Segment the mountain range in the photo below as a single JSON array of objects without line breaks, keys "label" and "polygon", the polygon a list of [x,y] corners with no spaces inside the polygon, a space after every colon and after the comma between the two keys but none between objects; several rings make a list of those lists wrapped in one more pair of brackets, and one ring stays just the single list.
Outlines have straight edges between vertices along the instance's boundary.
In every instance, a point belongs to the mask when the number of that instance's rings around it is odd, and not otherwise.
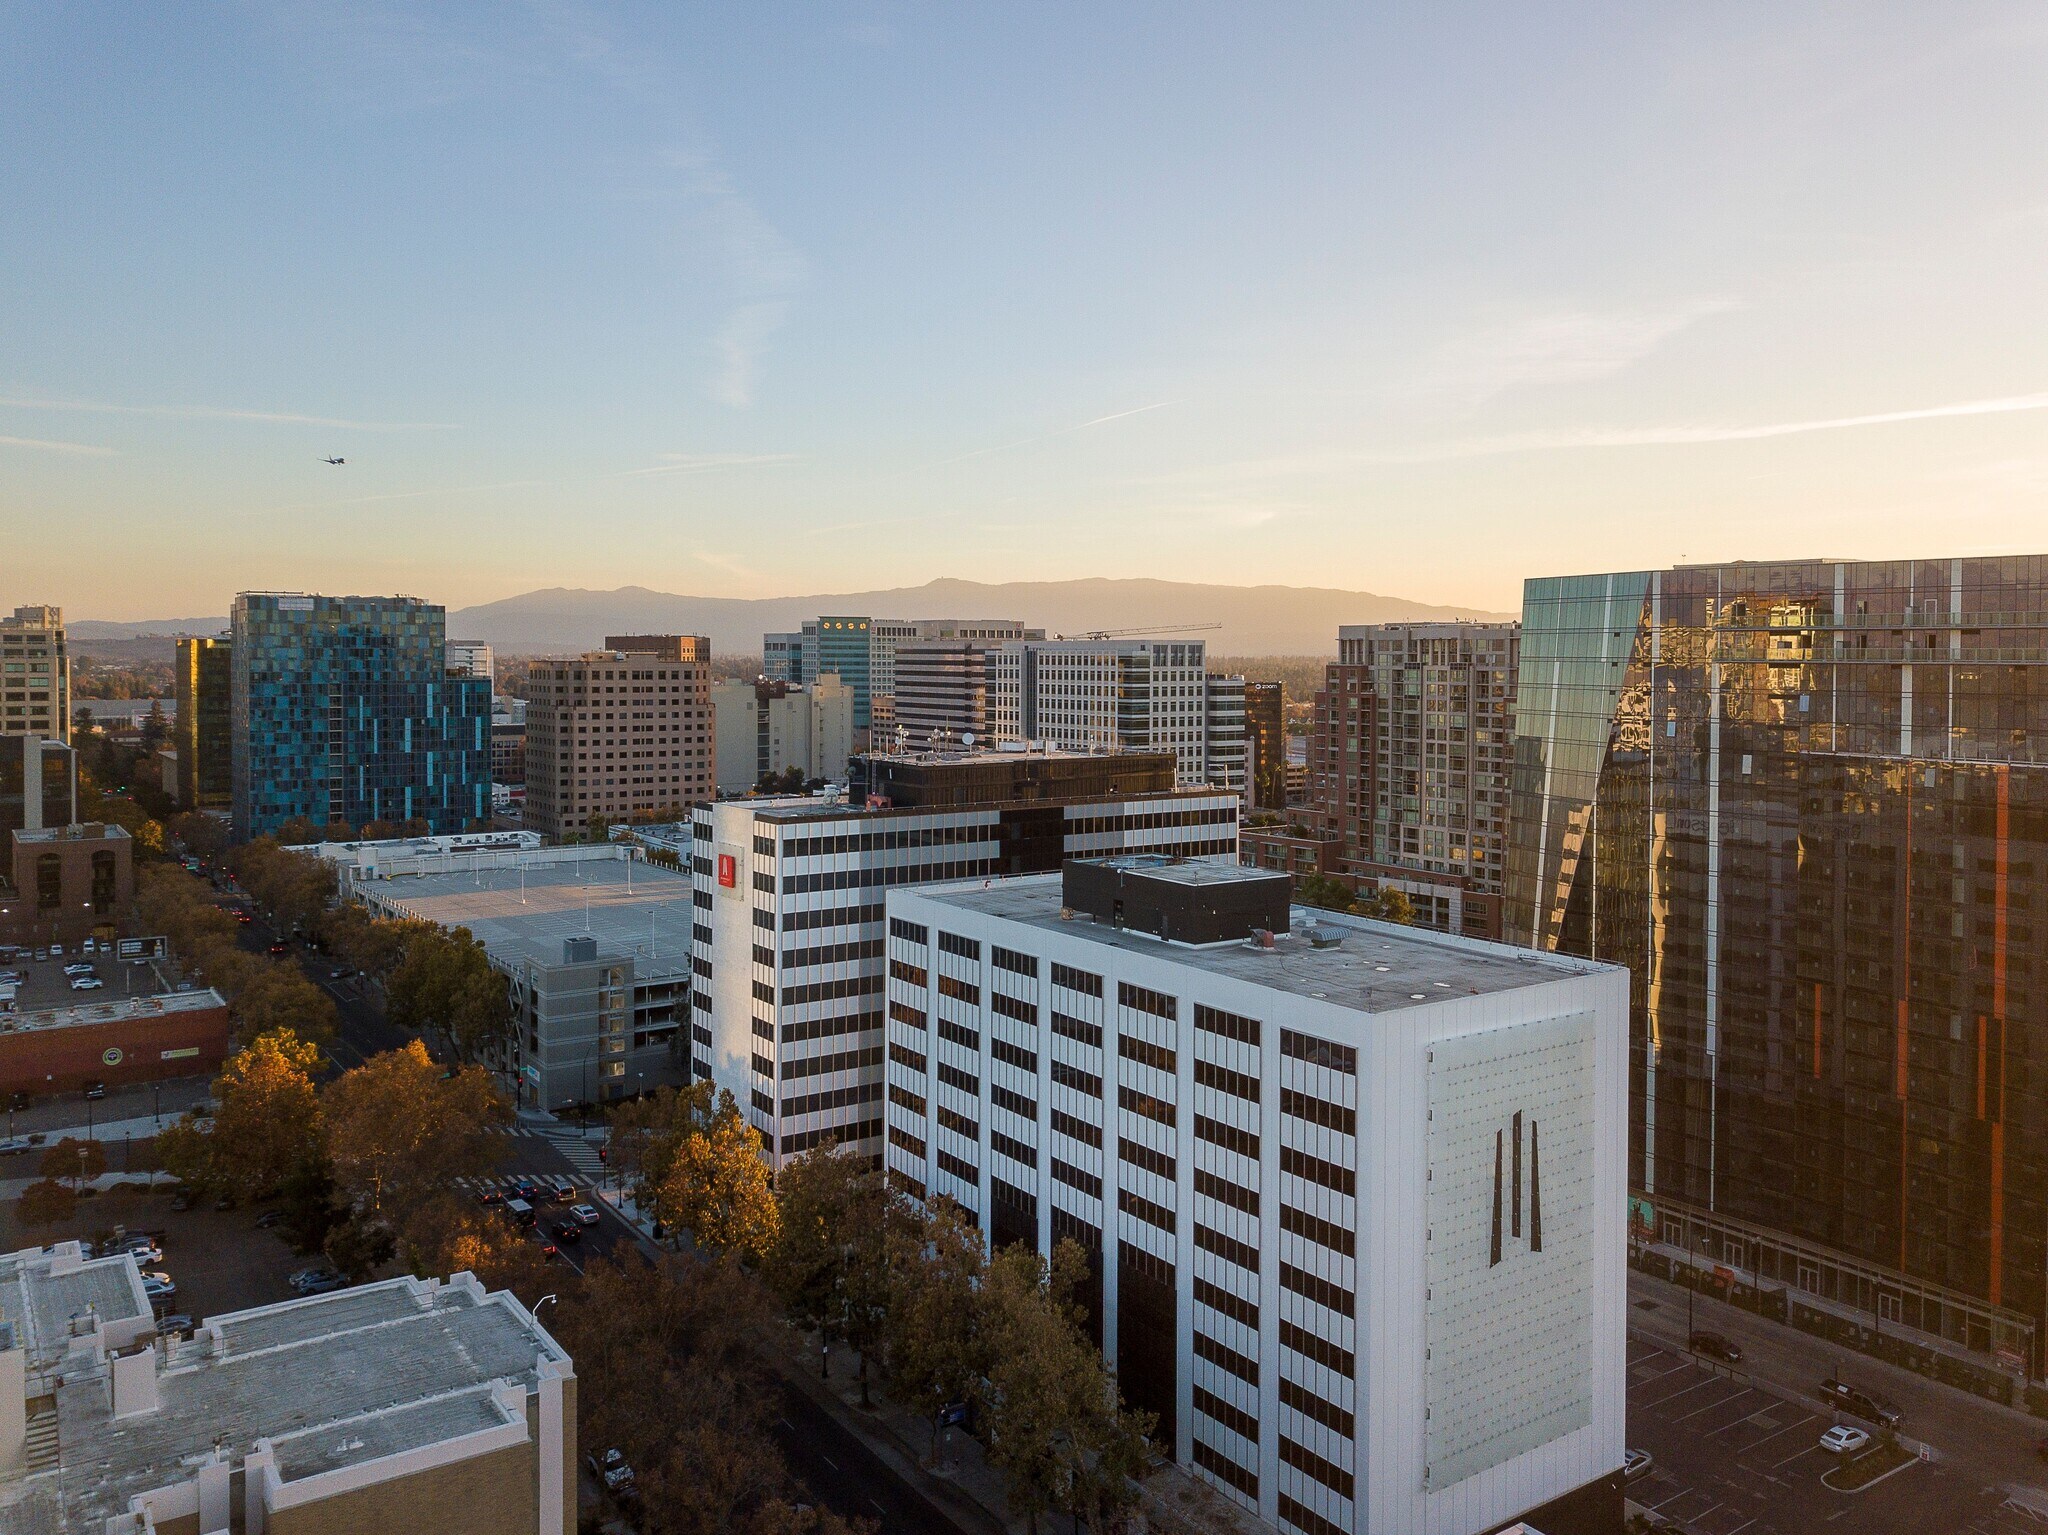
[{"label": "mountain range", "polygon": [[[763,632],[795,631],[805,619],[833,613],[898,618],[1007,618],[1068,635],[1134,628],[1167,632],[1212,623],[1220,627],[1199,632],[1214,653],[1230,655],[1320,655],[1334,652],[1338,626],[1401,621],[1499,620],[1516,616],[1467,607],[1434,605],[1362,591],[1273,585],[1239,586],[1132,579],[991,583],[942,578],[921,586],[862,592],[752,599],[693,596],[630,586],[608,591],[561,588],[545,589],[449,612],[449,636],[488,642],[507,654],[571,651],[595,647],[609,634],[650,633],[707,634],[720,654],[759,654]],[[69,625],[76,640],[107,642],[183,633],[212,634],[226,627],[223,619],[185,619],[123,624],[83,619]]]}]

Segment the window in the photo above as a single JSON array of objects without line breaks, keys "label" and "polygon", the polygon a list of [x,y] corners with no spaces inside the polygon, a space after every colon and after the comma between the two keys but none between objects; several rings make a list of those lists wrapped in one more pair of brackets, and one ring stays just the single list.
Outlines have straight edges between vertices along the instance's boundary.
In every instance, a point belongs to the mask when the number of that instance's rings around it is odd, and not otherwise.
[{"label": "window", "polygon": [[1313,1335],[1292,1323],[1283,1320],[1280,1325],[1280,1340],[1285,1347],[1341,1375],[1352,1376],[1355,1372],[1352,1352]]},{"label": "window", "polygon": [[[1193,1387],[1193,1405],[1205,1416],[1242,1437],[1256,1443],[1259,1435],[1257,1418],[1215,1396],[1198,1384]],[[1256,1479],[1248,1490],[1252,1496],[1256,1496]]]},{"label": "window", "polygon": [[1197,1003],[1194,1009],[1194,1022],[1197,1029],[1212,1032],[1257,1047],[1260,1043],[1261,1024],[1257,1021]]},{"label": "window", "polygon": [[927,1073],[927,1056],[911,1050],[901,1044],[892,1042],[888,1048],[890,1061],[916,1074],[923,1075]]},{"label": "window", "polygon": [[978,1186],[978,1171],[974,1165],[950,1153],[942,1148],[937,1152],[935,1160],[940,1168],[965,1183]]},{"label": "window", "polygon": [[1197,1193],[1256,1217],[1259,1215],[1259,1196],[1256,1191],[1239,1186],[1198,1167],[1194,1175],[1194,1186]]},{"label": "window", "polygon": [[891,978],[912,986],[922,988],[928,986],[928,972],[922,967],[914,965],[902,960],[891,959],[889,970]]},{"label": "window", "polygon": [[1051,966],[1051,980],[1054,985],[1098,998],[1103,997],[1103,980],[1101,976],[1083,971],[1055,962]]},{"label": "window", "polygon": [[1091,1097],[1101,1098],[1104,1084],[1100,1077],[1080,1070],[1054,1059],[1049,1065],[1050,1076],[1054,1082]]},{"label": "window", "polygon": [[1037,1116],[1037,1105],[1033,1099],[991,1082],[989,1089],[989,1100],[992,1104],[1029,1121],[1035,1121]]},{"label": "window", "polygon": [[926,1013],[899,1001],[890,1001],[888,1015],[892,1020],[921,1031],[926,1028]]},{"label": "window", "polygon": [[1281,1170],[1348,1196],[1355,1196],[1355,1174],[1350,1170],[1299,1150],[1282,1146],[1280,1161]]},{"label": "window", "polygon": [[1101,1179],[1055,1157],[1050,1159],[1050,1172],[1055,1180],[1099,1200],[1102,1193]]},{"label": "window", "polygon": [[1195,1115],[1195,1134],[1199,1138],[1256,1161],[1260,1155],[1260,1137],[1256,1132],[1242,1130],[1199,1114]]},{"label": "window", "polygon": [[1195,1300],[1255,1331],[1259,1325],[1259,1306],[1198,1276],[1193,1279],[1193,1292]]},{"label": "window", "polygon": [[999,1131],[991,1130],[990,1145],[993,1150],[1025,1166],[1035,1169],[1037,1165],[1037,1152],[1033,1147]]},{"label": "window", "polygon": [[1038,975],[1038,960],[1035,956],[1024,954],[1001,946],[991,945],[991,962],[997,968],[1035,979]]},{"label": "window", "polygon": [[[1258,1479],[1255,1473],[1242,1467],[1198,1437],[1191,1437],[1191,1456],[1196,1465],[1207,1471],[1251,1500],[1258,1499]],[[1228,1411],[1251,1425],[1251,1437],[1256,1441],[1257,1421],[1228,1407],[1197,1386],[1195,1390],[1195,1407],[1227,1427],[1232,1426],[1208,1410],[1204,1400],[1221,1411]]]},{"label": "window", "polygon": [[1178,1015],[1177,999],[1172,996],[1120,981],[1118,988],[1119,1005],[1169,1020],[1176,1020]]},{"label": "window", "polygon": [[979,1139],[979,1127],[976,1121],[947,1108],[943,1105],[939,1105],[934,1116],[941,1126],[965,1139],[972,1141]]},{"label": "window", "polygon": [[1118,1206],[1121,1211],[1172,1234],[1176,1228],[1176,1216],[1174,1211],[1138,1195],[1128,1189],[1119,1189]]},{"label": "window", "polygon": [[1025,1049],[992,1035],[989,1042],[990,1053],[996,1059],[1034,1076],[1037,1072],[1038,1058],[1036,1052]]},{"label": "window", "polygon": [[966,959],[978,962],[980,957],[980,945],[978,941],[947,932],[942,929],[939,934],[939,946],[942,952]]},{"label": "window", "polygon": [[1119,1036],[1119,1053],[1123,1057],[1171,1074],[1177,1069],[1177,1052],[1126,1033]]},{"label": "window", "polygon": [[1309,1509],[1283,1491],[1278,1496],[1277,1510],[1282,1520],[1309,1535],[1349,1535],[1345,1528]]},{"label": "window", "polygon": [[1037,1010],[1033,1004],[1010,997],[999,991],[992,990],[989,999],[990,1009],[996,1013],[1034,1027],[1037,1023]]},{"label": "window", "polygon": [[1282,1089],[1282,1112],[1346,1135],[1355,1135],[1355,1113],[1351,1110],[1291,1089]]},{"label": "window", "polygon": [[1353,1496],[1353,1475],[1283,1435],[1279,1439],[1279,1451],[1281,1460],[1348,1499]]},{"label": "window", "polygon": [[1173,1104],[1155,1096],[1126,1086],[1119,1086],[1118,1103],[1120,1108],[1170,1127],[1176,1124],[1176,1110]]},{"label": "window", "polygon": [[1281,1048],[1284,1055],[1315,1065],[1356,1076],[1356,1052],[1354,1048],[1330,1042],[1283,1028],[1281,1032]]},{"label": "window", "polygon": [[941,1061],[937,1067],[937,1076],[941,1082],[968,1096],[979,1096],[979,1081],[977,1077],[953,1067]]},{"label": "window", "polygon": [[1355,1315],[1355,1300],[1351,1291],[1283,1262],[1280,1267],[1280,1280],[1282,1287],[1328,1309],[1350,1316]]},{"label": "window", "polygon": [[887,1133],[890,1143],[918,1160],[923,1160],[927,1154],[926,1143],[899,1125],[889,1124]]},{"label": "window", "polygon": [[1119,1137],[1118,1152],[1120,1159],[1170,1181],[1174,1180],[1176,1175],[1176,1158],[1123,1137]]},{"label": "window", "polygon": [[939,1037],[968,1051],[978,1053],[980,1048],[980,1032],[941,1017],[938,1026]]},{"label": "window", "polygon": [[1050,1113],[1049,1124],[1054,1131],[1100,1150],[1103,1146],[1103,1131],[1099,1127],[1054,1108]]},{"label": "window", "polygon": [[1195,1226],[1195,1242],[1196,1246],[1255,1274],[1259,1271],[1259,1255],[1257,1249],[1203,1225],[1198,1221]]},{"label": "window", "polygon": [[980,989],[978,985],[958,979],[949,975],[941,974],[938,981],[938,988],[942,995],[972,1006],[980,1006]]},{"label": "window", "polygon": [[1258,1368],[1256,1362],[1197,1330],[1192,1334],[1193,1350],[1197,1356],[1256,1387],[1258,1383]]},{"label": "window", "polygon": [[1194,1067],[1194,1076],[1197,1084],[1257,1103],[1260,1099],[1260,1084],[1256,1078],[1198,1059]]},{"label": "window", "polygon": [[1053,1032],[1100,1050],[1103,1045],[1103,1032],[1100,1026],[1054,1011],[1050,1014]]},{"label": "window", "polygon": [[1279,1398],[1283,1404],[1347,1438],[1355,1437],[1355,1421],[1352,1412],[1327,1401],[1283,1376],[1279,1381]]}]

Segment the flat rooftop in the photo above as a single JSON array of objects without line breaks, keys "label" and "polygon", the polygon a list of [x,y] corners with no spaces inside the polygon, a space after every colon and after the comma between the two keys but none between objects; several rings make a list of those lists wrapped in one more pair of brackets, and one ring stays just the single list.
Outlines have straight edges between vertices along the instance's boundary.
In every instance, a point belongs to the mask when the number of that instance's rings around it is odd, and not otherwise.
[{"label": "flat rooftop", "polygon": [[1172,757],[1170,749],[1127,752],[1072,748],[1035,744],[1028,747],[1020,743],[1014,746],[998,744],[983,748],[966,747],[928,750],[874,750],[857,754],[872,762],[919,765],[1046,760],[1066,760],[1111,759],[1124,756]]},{"label": "flat rooftop", "polygon": [[1161,959],[1194,969],[1376,1015],[1465,996],[1497,993],[1607,969],[1598,963],[1298,906],[1292,909],[1292,934],[1277,935],[1270,951],[1243,940],[1197,946],[1169,942],[1078,916],[1062,921],[1062,876],[1050,874],[909,890],[905,893],[972,912],[1003,918],[1065,937]]},{"label": "flat rooftop", "polygon": [[[102,1001],[83,1001],[39,1007],[28,1006],[11,1013],[0,1013],[0,1035],[114,1022],[165,1017],[224,1008],[227,1002],[219,993],[209,988],[183,992],[169,992],[144,996],[115,996]],[[81,997],[98,997],[102,992],[77,993]]]},{"label": "flat rooftop", "polygon": [[72,1343],[74,1320],[90,1315],[96,1323],[117,1324],[150,1317],[151,1311],[133,1260],[123,1256],[87,1260],[69,1252],[69,1243],[46,1250],[0,1255],[0,1320],[13,1325],[16,1345],[23,1347],[32,1368],[45,1368],[63,1357]]},{"label": "flat rooftop", "polygon": [[817,797],[736,797],[716,804],[744,806],[759,818],[780,823],[833,820],[974,815],[998,816],[1004,809],[1020,805],[1047,807],[1101,805],[1198,799],[1237,798],[1233,791],[1201,786],[1140,791],[1127,790],[1057,793],[1030,800],[994,800],[969,804],[870,807],[843,799],[831,804]]},{"label": "flat rooftop", "polygon": [[500,962],[550,966],[563,964],[563,941],[570,938],[595,937],[599,956],[629,954],[637,958],[641,977],[686,973],[691,969],[692,883],[690,876],[651,862],[615,856],[549,861],[478,863],[473,867],[362,880],[352,888],[359,894],[397,912],[448,927],[466,927]]},{"label": "flat rooftop", "polygon": [[1235,862],[1193,859],[1159,854],[1134,853],[1087,859],[1089,866],[1121,871],[1157,881],[1191,887],[1211,887],[1263,882],[1286,877],[1281,871],[1260,868]]},{"label": "flat rooftop", "polygon": [[189,1478],[217,1441],[233,1464],[269,1438],[285,1483],[433,1444],[512,1421],[496,1390],[499,1382],[532,1389],[543,1357],[569,1363],[560,1347],[509,1294],[488,1294],[466,1274],[445,1283],[404,1278],[210,1319],[191,1339],[172,1343],[158,1366],[158,1409],[113,1421],[104,1371],[69,1372],[58,1394],[61,1458],[56,1499],[59,1524],[1,1524],[29,1535],[98,1528],[103,1519],[126,1511],[134,1495]]}]

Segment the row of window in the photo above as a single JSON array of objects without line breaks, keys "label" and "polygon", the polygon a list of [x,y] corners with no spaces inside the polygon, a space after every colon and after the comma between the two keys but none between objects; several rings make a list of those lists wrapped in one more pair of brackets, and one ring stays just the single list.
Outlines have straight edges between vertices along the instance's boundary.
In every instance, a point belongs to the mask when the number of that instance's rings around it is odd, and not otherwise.
[{"label": "row of window", "polygon": [[1034,1004],[1010,997],[1000,991],[992,990],[989,997],[989,1006],[992,1011],[1033,1027],[1037,1026],[1037,1010]]},{"label": "row of window", "polygon": [[1284,1262],[1280,1266],[1280,1282],[1282,1287],[1319,1305],[1349,1317],[1356,1314],[1353,1292]]},{"label": "row of window", "polygon": [[980,1043],[980,1032],[941,1016],[937,1025],[939,1037],[972,1053],[979,1053]]},{"label": "row of window", "polygon": [[928,943],[928,930],[924,925],[913,923],[902,918],[890,918],[889,923],[890,936],[922,947]]},{"label": "row of window", "polygon": [[1103,1030],[1099,1025],[1075,1018],[1055,1010],[1050,1015],[1052,1028],[1055,1033],[1099,1050],[1103,1047]]},{"label": "row of window", "polygon": [[1018,952],[999,945],[991,945],[991,962],[995,967],[1034,979],[1038,977],[1038,959],[1034,956]]},{"label": "row of window", "polygon": [[1027,1121],[1035,1123],[1037,1115],[1037,1104],[1033,1099],[992,1082],[989,1087],[989,1099],[992,1104]]},{"label": "row of window", "polygon": [[990,1144],[992,1149],[1025,1166],[1037,1169],[1037,1151],[1029,1145],[992,1128],[990,1134]]},{"label": "row of window", "polygon": [[1160,1152],[1124,1137],[1118,1137],[1118,1158],[1172,1182],[1175,1178],[1177,1163],[1173,1156]]},{"label": "row of window", "polygon": [[1176,1215],[1173,1210],[1144,1198],[1127,1188],[1119,1188],[1118,1206],[1121,1211],[1171,1234],[1176,1230]]},{"label": "row of window", "polygon": [[[842,925],[876,923],[883,920],[885,908],[881,903],[782,913],[782,931],[797,931]],[[756,925],[774,927],[775,913],[769,909],[757,908],[754,913]],[[708,876],[710,868],[707,861],[704,871]]]},{"label": "row of window", "polygon": [[[1258,1497],[1258,1478],[1254,1473],[1242,1467],[1198,1437],[1191,1437],[1192,1459],[1199,1466],[1255,1502]],[[1206,1411],[1202,1398],[1207,1397],[1211,1403],[1217,1400],[1196,1386],[1196,1408]],[[1253,1420],[1254,1435],[1257,1426]]]},{"label": "row of window", "polygon": [[1352,1047],[1338,1044],[1283,1028],[1281,1032],[1282,1055],[1356,1076],[1357,1051]]},{"label": "row of window", "polygon": [[[881,957],[885,951],[885,941],[880,939],[841,942],[802,949],[789,949],[782,952],[780,964],[784,970],[819,964],[867,960]],[[762,951],[756,948],[757,962]]]},{"label": "row of window", "polygon": [[1282,1112],[1346,1135],[1355,1135],[1355,1111],[1292,1089],[1282,1089]]},{"label": "row of window", "polygon": [[980,1001],[980,989],[978,985],[942,973],[938,979],[939,994],[978,1008]]},{"label": "row of window", "polygon": [[981,945],[978,940],[968,938],[948,932],[942,929],[939,934],[939,946],[942,952],[975,962],[979,962]]},{"label": "row of window", "polygon": [[[883,1016],[880,1011],[866,1011],[785,1023],[781,1027],[781,1043],[785,1045],[850,1033],[880,1030],[883,1026]],[[765,1020],[756,1018],[755,1033],[767,1033]]]},{"label": "row of window", "polygon": [[1033,1076],[1037,1074],[1038,1056],[1035,1051],[1028,1050],[993,1035],[990,1040],[990,1053],[995,1059]]},{"label": "row of window", "polygon": [[936,1066],[937,1079],[941,1082],[966,1096],[979,1097],[979,1078],[941,1061]]},{"label": "row of window", "polygon": [[1281,1207],[1281,1225],[1283,1230],[1318,1244],[1347,1257],[1355,1256],[1355,1234],[1346,1228],[1283,1203]]},{"label": "row of window", "polygon": [[1223,1037],[1256,1046],[1260,1044],[1261,1026],[1259,1021],[1230,1013],[1198,1002],[1194,1008],[1194,1024],[1197,1029],[1215,1033]]},{"label": "row of window", "polygon": [[1177,997],[1125,982],[1118,982],[1119,1005],[1171,1021],[1177,1020],[1178,1013]]},{"label": "row of window", "polygon": [[1194,1081],[1199,1085],[1256,1103],[1260,1102],[1260,1084],[1256,1078],[1197,1058],[1194,1068]]},{"label": "row of window", "polygon": [[835,1089],[782,1100],[781,1117],[790,1118],[880,1100],[884,1093],[880,1081]]},{"label": "row of window", "polygon": [[1197,1169],[1194,1175],[1194,1186],[1197,1193],[1255,1217],[1259,1216],[1259,1196],[1256,1191],[1242,1187],[1205,1170]]},{"label": "row of window", "polygon": [[1055,1157],[1049,1158],[1051,1176],[1058,1181],[1099,1201],[1102,1193],[1102,1179]]},{"label": "row of window", "polygon": [[1129,1034],[1119,1034],[1119,1054],[1123,1057],[1170,1074],[1177,1070],[1177,1051],[1158,1045]]},{"label": "row of window", "polygon": [[979,1141],[979,1126],[977,1121],[941,1105],[936,1108],[934,1117],[940,1126],[969,1141]]},{"label": "row of window", "polygon": [[1103,997],[1103,980],[1101,976],[1076,969],[1058,962],[1053,962],[1051,966],[1051,978],[1053,985],[1098,998]]},{"label": "row of window", "polygon": [[1257,1162],[1260,1155],[1260,1136],[1255,1132],[1243,1130],[1197,1113],[1194,1126],[1196,1137]]}]

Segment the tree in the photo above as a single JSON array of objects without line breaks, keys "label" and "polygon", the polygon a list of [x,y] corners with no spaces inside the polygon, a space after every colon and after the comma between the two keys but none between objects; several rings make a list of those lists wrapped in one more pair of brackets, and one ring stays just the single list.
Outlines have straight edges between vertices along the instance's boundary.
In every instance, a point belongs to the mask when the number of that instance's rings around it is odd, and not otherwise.
[{"label": "tree", "polygon": [[393,1022],[414,1031],[435,1030],[447,1039],[457,1058],[468,1062],[492,1056],[509,1040],[512,1026],[508,979],[490,965],[486,949],[464,927],[449,931],[421,923],[405,939],[402,957],[390,972],[387,984],[388,1013]]},{"label": "tree", "polygon": [[829,1141],[786,1164],[775,1183],[781,1222],[763,1267],[763,1275],[798,1325],[819,1332],[821,1345],[844,1341],[859,1351],[864,1406],[867,1399],[867,1354],[878,1342],[888,1298],[887,1239],[897,1204],[881,1169]]},{"label": "tree", "polygon": [[1352,890],[1336,878],[1318,874],[1302,877],[1297,888],[1297,897],[1303,904],[1340,912],[1353,911],[1356,899]]},{"label": "tree", "polygon": [[323,1148],[295,1164],[278,1186],[279,1207],[282,1215],[281,1230],[300,1252],[322,1252],[333,1229],[345,1219],[345,1212],[338,1207],[336,1186]]},{"label": "tree", "polygon": [[665,1174],[651,1185],[657,1219],[689,1228],[698,1246],[710,1252],[758,1262],[776,1240],[778,1212],[759,1132],[747,1123],[729,1089],[721,1093],[709,1123],[683,1137]]},{"label": "tree", "polygon": [[52,1224],[70,1219],[76,1209],[76,1195],[67,1184],[46,1178],[29,1185],[20,1197],[17,1214],[24,1225]]},{"label": "tree", "polygon": [[483,1070],[471,1066],[446,1075],[431,1059],[417,1039],[394,1051],[378,1054],[329,1084],[322,1095],[334,1178],[351,1210],[393,1223],[449,1179],[485,1174],[497,1160],[502,1147],[490,1131],[511,1122],[511,1109]]},{"label": "tree", "polygon": [[1411,900],[1406,893],[1397,889],[1382,887],[1361,899],[1358,908],[1361,913],[1383,921],[1405,925],[1412,924],[1414,917],[1414,908]]},{"label": "tree", "polygon": [[213,1086],[217,1107],[210,1143],[212,1173],[207,1182],[246,1198],[272,1192],[301,1164],[320,1155],[322,1139],[321,1110],[311,1077],[320,1066],[320,1048],[286,1028],[262,1033],[226,1061]]},{"label": "tree", "polygon": [[185,811],[173,816],[166,824],[166,832],[189,854],[204,859],[215,857],[227,847],[229,835],[228,827],[217,817],[194,811]]},{"label": "tree", "polygon": [[981,1236],[960,1206],[941,1195],[899,1225],[890,1242],[891,1293],[886,1329],[892,1393],[932,1424],[932,1454],[937,1455],[938,1411],[949,1403],[965,1400],[983,1371],[976,1319],[976,1296],[986,1265]]},{"label": "tree", "polygon": [[285,961],[265,964],[236,989],[231,1010],[237,1026],[237,1038],[245,1044],[265,1034],[287,1032],[322,1046],[334,1039],[339,1019],[338,1009],[326,992],[309,980],[298,966]]},{"label": "tree", "polygon": [[664,1181],[683,1138],[708,1126],[716,1107],[713,1085],[705,1080],[680,1089],[663,1086],[649,1094],[614,1105],[608,1113],[607,1164],[624,1180],[650,1185]]},{"label": "tree", "polygon": [[530,1304],[547,1288],[550,1276],[538,1245],[524,1236],[504,1214],[443,1191],[428,1198],[410,1214],[399,1237],[399,1250],[409,1268],[418,1276],[443,1275],[466,1271],[474,1274],[490,1289],[510,1289]]},{"label": "tree", "polygon": [[62,1180],[75,1191],[79,1183],[98,1177],[106,1171],[107,1162],[104,1144],[95,1139],[82,1140],[66,1136],[43,1152],[39,1165],[39,1172],[44,1179]]},{"label": "tree", "polygon": [[218,1171],[214,1159],[211,1122],[192,1110],[159,1132],[155,1139],[156,1156],[163,1170],[188,1188],[200,1192],[212,1192],[216,1186]]},{"label": "tree", "polygon": [[382,981],[388,978],[403,959],[408,945],[423,933],[439,931],[433,924],[415,920],[376,919],[360,906],[349,902],[329,911],[321,920],[322,937],[334,953]]},{"label": "tree", "polygon": [[390,1260],[395,1250],[395,1240],[388,1229],[377,1221],[366,1219],[360,1212],[333,1225],[329,1231],[322,1249],[334,1267],[355,1282],[368,1277]]}]

